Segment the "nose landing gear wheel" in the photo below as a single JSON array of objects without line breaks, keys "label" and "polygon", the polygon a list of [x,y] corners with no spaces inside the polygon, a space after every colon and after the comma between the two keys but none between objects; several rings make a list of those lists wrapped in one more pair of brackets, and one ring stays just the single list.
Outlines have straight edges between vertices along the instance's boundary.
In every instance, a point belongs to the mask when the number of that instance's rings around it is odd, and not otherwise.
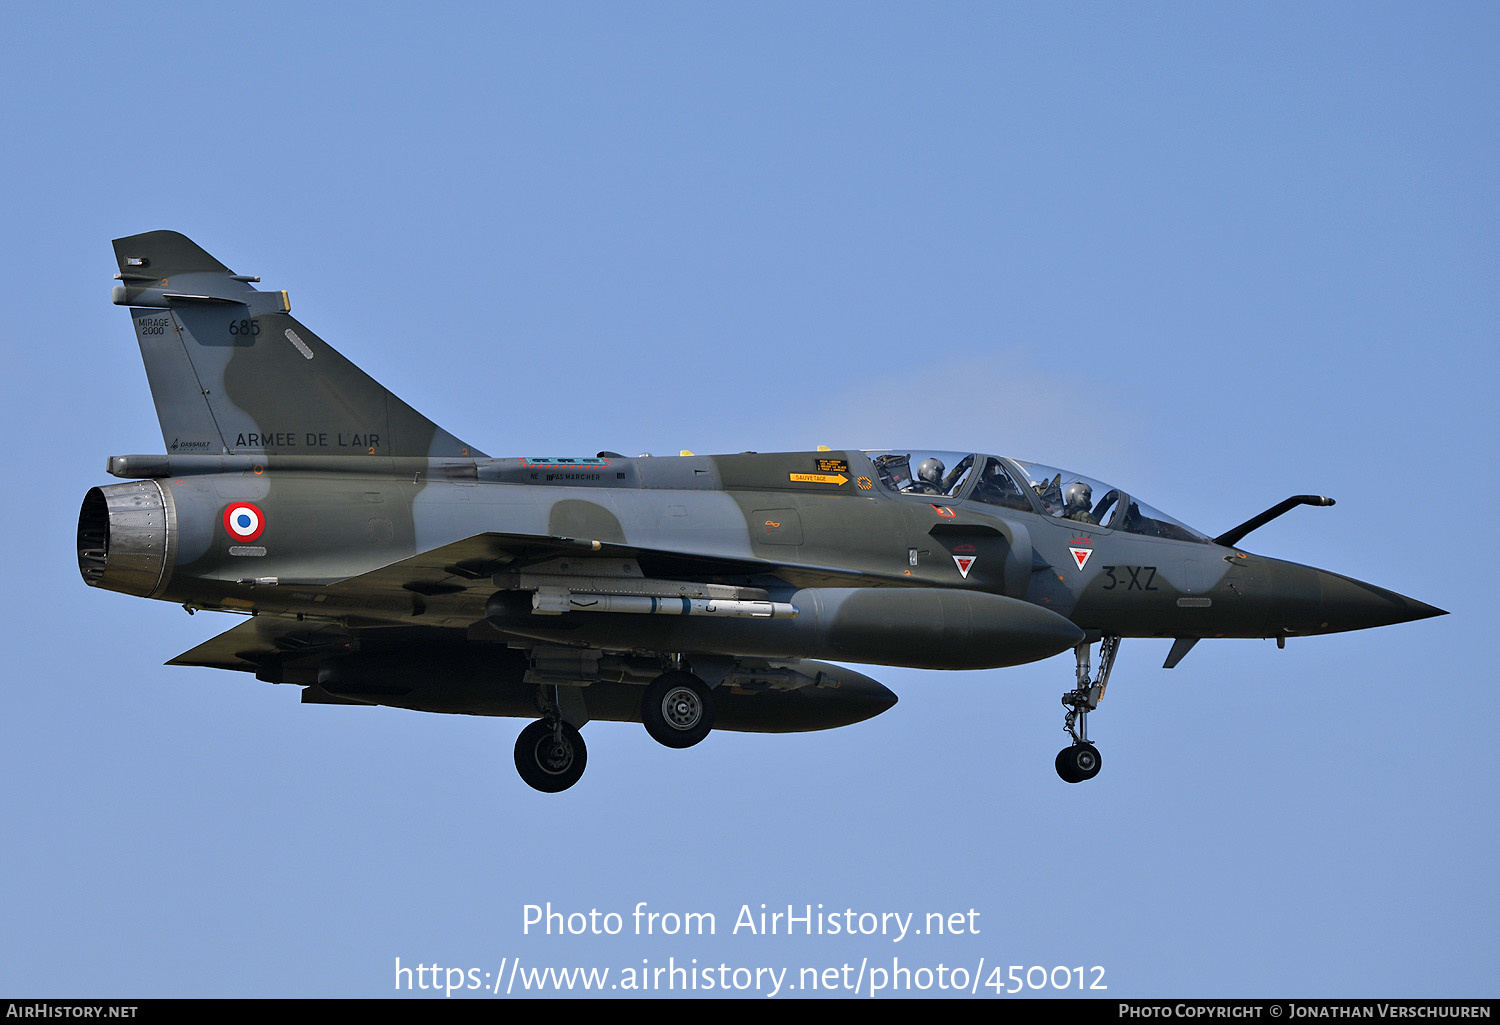
[{"label": "nose landing gear wheel", "polygon": [[577,730],[565,722],[554,724],[541,719],[527,726],[518,737],[515,747],[515,765],[523,781],[536,790],[546,793],[556,793],[568,789],[580,779],[586,767],[587,751],[583,739]]},{"label": "nose landing gear wheel", "polygon": [[1097,775],[1101,767],[1101,757],[1094,745],[1087,743],[1079,743],[1063,749],[1056,757],[1055,766],[1059,776],[1067,783],[1078,783],[1092,778]]},{"label": "nose landing gear wheel", "polygon": [[711,691],[699,678],[686,671],[670,671],[659,676],[647,687],[642,703],[642,718],[648,734],[664,746],[681,749],[695,745],[705,738],[711,730],[714,722],[714,705]]}]

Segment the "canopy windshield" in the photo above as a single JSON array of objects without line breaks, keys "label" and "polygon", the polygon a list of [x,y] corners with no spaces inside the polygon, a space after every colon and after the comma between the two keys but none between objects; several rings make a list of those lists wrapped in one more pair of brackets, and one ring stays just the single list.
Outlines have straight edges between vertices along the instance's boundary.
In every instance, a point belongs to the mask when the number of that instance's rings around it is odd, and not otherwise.
[{"label": "canopy windshield", "polygon": [[1208,543],[1212,540],[1202,533],[1113,487],[1083,475],[1037,463],[1015,460],[1016,464],[1026,476],[1029,486],[1040,502],[1043,512],[1053,517],[1142,535]]},{"label": "canopy windshield", "polygon": [[1208,543],[1209,537],[1114,487],[1081,474],[1041,464],[981,454],[930,450],[894,450],[869,453],[877,472],[878,483],[887,491],[937,502],[970,501],[1074,521],[1079,523],[1141,535]]},{"label": "canopy windshield", "polygon": [[962,494],[972,470],[974,455],[943,451],[917,450],[898,450],[870,454],[878,474],[879,482],[890,491],[910,495],[955,498]]}]

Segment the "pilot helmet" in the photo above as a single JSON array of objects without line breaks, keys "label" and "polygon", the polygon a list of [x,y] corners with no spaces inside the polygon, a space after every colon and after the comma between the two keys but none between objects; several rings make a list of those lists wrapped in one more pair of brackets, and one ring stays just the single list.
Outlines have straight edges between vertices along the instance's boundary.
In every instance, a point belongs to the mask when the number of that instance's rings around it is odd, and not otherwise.
[{"label": "pilot helmet", "polygon": [[929,457],[920,463],[918,469],[918,477],[925,482],[937,488],[941,488],[945,467],[941,460],[933,457]]},{"label": "pilot helmet", "polygon": [[1091,495],[1091,487],[1086,483],[1079,481],[1067,486],[1064,493],[1065,508],[1069,510],[1081,510],[1086,511],[1090,509],[1092,504]]}]

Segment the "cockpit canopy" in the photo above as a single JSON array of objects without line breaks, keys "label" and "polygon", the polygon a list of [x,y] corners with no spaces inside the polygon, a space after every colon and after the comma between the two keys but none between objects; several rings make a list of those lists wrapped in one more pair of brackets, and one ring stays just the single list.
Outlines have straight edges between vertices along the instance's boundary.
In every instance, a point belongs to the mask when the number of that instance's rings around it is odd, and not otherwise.
[{"label": "cockpit canopy", "polygon": [[917,450],[870,453],[881,486],[894,493],[950,503],[968,501],[1045,515],[1101,528],[1177,540],[1211,543],[1211,538],[1115,488],[1083,475],[1040,464],[989,455]]}]

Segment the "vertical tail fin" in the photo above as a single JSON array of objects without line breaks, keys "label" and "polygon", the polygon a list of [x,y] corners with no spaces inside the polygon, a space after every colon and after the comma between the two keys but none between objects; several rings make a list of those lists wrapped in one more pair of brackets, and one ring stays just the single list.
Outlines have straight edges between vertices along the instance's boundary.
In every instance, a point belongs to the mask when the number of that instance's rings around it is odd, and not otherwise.
[{"label": "vertical tail fin", "polygon": [[157,231],[114,240],[119,271],[114,303],[129,306],[166,445],[170,453],[480,457],[483,453],[443,430],[378,383],[290,315],[287,292],[254,289],[255,278],[235,274],[185,236],[171,231]]}]

